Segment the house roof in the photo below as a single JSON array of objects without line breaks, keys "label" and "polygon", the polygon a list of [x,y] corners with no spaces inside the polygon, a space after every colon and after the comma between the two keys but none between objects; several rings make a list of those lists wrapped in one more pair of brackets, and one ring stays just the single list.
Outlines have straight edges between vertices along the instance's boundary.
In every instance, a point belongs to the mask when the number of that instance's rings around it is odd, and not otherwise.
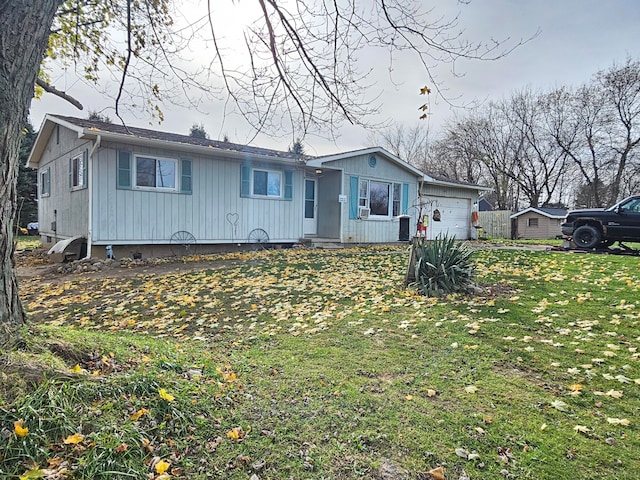
[{"label": "house roof", "polygon": [[160,147],[169,147],[198,152],[209,152],[213,149],[225,153],[230,156],[240,156],[244,158],[248,154],[254,157],[259,157],[289,161],[303,161],[311,157],[294,153],[213,140],[199,138],[178,134],[111,123],[65,116],[47,114],[44,120],[27,164],[34,169],[37,165],[55,125],[60,125],[77,132],[79,138],[95,139],[99,137],[105,140]]},{"label": "house roof", "polygon": [[546,217],[550,218],[559,219],[563,219],[567,213],[567,209],[558,208],[542,207],[529,207],[510,216],[510,218],[516,218],[524,214],[529,212],[533,212]]},{"label": "house roof", "polygon": [[383,157],[402,168],[411,172],[421,179],[426,176],[422,171],[399,158],[381,147],[371,147],[369,148],[361,149],[316,157],[308,160],[307,165],[314,167],[325,167],[326,163],[334,161],[341,160],[357,156],[377,154]]},{"label": "house roof", "polygon": [[428,183],[437,185],[458,187],[459,188],[469,189],[483,191],[489,191],[494,190],[490,187],[482,186],[483,185],[469,183],[460,181],[442,176],[434,175],[425,175],[425,181]]}]

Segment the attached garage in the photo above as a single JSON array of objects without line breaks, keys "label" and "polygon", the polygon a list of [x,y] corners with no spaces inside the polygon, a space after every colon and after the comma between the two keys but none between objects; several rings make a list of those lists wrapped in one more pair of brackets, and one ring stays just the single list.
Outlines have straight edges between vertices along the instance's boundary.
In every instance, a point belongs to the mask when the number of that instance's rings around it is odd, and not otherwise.
[{"label": "attached garage", "polygon": [[471,238],[470,228],[471,224],[472,199],[456,197],[431,196],[423,199],[423,215],[427,215],[428,219],[427,232],[427,238],[434,238],[440,235],[453,236],[459,239],[467,239]]},{"label": "attached garage", "polygon": [[440,235],[444,235],[461,240],[477,238],[477,235],[473,220],[473,212],[477,212],[479,193],[491,189],[479,185],[460,183],[450,180],[425,175],[425,179],[421,189],[420,210],[420,218],[427,218],[426,238],[433,239]]}]

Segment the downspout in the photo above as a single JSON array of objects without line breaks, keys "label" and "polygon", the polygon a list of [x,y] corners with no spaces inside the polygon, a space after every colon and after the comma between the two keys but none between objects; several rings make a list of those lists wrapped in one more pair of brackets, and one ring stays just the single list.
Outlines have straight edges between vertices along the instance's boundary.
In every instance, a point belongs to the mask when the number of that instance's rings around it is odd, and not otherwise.
[{"label": "downspout", "polygon": [[101,136],[98,134],[88,155],[87,162],[87,177],[88,179],[87,183],[88,205],[88,221],[87,244],[87,253],[86,258],[91,258],[92,254],[92,242],[93,208],[93,178],[92,171],[93,157],[96,151],[100,147],[101,141]]}]

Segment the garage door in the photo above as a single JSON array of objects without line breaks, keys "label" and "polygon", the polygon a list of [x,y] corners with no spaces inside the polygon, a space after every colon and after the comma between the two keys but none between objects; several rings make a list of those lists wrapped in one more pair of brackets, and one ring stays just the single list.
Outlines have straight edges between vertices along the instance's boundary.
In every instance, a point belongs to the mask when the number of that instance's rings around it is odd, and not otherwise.
[{"label": "garage door", "polygon": [[432,239],[439,235],[445,235],[459,239],[465,240],[470,238],[471,208],[471,200],[467,198],[447,197],[434,197],[423,198],[423,214],[429,215],[429,223],[427,229],[427,238]]}]

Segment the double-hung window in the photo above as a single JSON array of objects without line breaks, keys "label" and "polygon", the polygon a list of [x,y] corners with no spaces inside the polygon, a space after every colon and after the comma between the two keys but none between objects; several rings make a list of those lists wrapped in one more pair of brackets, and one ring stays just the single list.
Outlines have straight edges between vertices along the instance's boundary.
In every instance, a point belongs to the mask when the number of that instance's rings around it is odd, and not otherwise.
[{"label": "double-hung window", "polygon": [[383,182],[366,179],[360,179],[359,185],[358,204],[361,207],[368,207],[370,210],[370,216],[375,217],[393,217],[400,215],[401,203],[401,193],[402,185],[398,183]]},{"label": "double-hung window", "polygon": [[51,192],[50,186],[51,184],[51,171],[50,167],[48,167],[40,172],[40,197],[46,197],[50,196]]},{"label": "double-hung window", "polygon": [[177,161],[173,159],[169,159],[146,156],[135,156],[135,186],[142,188],[151,188],[169,190],[176,190],[177,180]]},{"label": "double-hung window", "polygon": [[70,171],[71,188],[81,188],[85,186],[85,177],[86,179],[85,170],[87,167],[83,154],[81,154],[76,156],[71,159]]}]

